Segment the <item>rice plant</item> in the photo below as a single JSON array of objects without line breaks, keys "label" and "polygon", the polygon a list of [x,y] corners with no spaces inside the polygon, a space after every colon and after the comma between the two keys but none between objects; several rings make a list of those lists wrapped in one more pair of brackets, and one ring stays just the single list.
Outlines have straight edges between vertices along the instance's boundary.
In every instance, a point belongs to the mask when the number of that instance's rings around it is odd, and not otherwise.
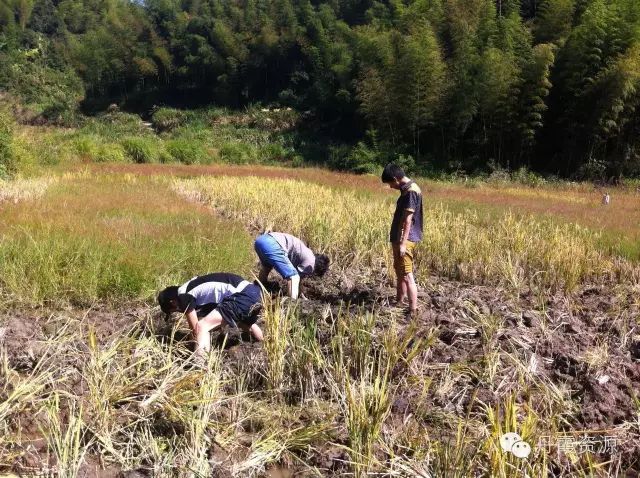
[{"label": "rice plant", "polygon": [[93,440],[86,432],[86,425],[82,417],[83,411],[82,406],[71,400],[67,408],[66,421],[63,417],[59,394],[55,394],[43,407],[44,423],[42,432],[55,459],[54,475],[63,478],[75,478],[78,474],[85,455],[92,444]]},{"label": "rice plant", "polygon": [[[472,282],[500,284],[517,289],[527,286],[571,290],[588,279],[605,279],[613,273],[631,278],[634,274],[632,267],[611,257],[598,247],[601,234],[576,224],[556,222],[529,214],[516,214],[507,210],[502,214],[486,213],[474,208],[453,208],[444,203],[426,202],[424,230],[428,232],[428,239],[418,244],[416,252],[417,266],[420,270],[430,270],[447,276]],[[377,268],[384,264],[391,271],[387,233],[394,203],[389,196],[365,191],[357,191],[285,179],[215,177],[174,181],[174,189],[187,198],[212,205],[221,214],[239,219],[256,232],[269,225],[302,237],[315,249],[328,253],[339,263],[359,267]],[[314,197],[313,208],[309,207],[308,197]],[[298,194],[302,186],[306,195]]]}]

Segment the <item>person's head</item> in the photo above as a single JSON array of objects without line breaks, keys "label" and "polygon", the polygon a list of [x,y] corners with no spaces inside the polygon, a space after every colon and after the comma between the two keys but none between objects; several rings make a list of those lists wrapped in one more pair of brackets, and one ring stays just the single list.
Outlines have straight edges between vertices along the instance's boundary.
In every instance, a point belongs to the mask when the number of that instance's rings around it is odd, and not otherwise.
[{"label": "person's head", "polygon": [[406,175],[403,169],[399,166],[395,164],[391,163],[386,165],[382,173],[381,178],[382,182],[389,185],[392,189],[400,189],[402,185],[401,181]]},{"label": "person's head", "polygon": [[319,254],[315,256],[314,275],[321,277],[326,273],[328,269],[330,264],[330,260],[328,256],[324,254]]},{"label": "person's head", "polygon": [[157,300],[159,304],[161,309],[167,316],[174,312],[178,311],[178,286],[169,286],[161,291],[158,295]]}]

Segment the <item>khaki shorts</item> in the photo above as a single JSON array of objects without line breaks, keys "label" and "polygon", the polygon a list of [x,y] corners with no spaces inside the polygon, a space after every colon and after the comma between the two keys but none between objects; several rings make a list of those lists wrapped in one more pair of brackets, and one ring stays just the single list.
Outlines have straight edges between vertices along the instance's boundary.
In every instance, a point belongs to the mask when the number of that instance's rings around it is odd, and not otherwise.
[{"label": "khaki shorts", "polygon": [[394,269],[398,277],[401,277],[407,274],[413,273],[413,266],[414,250],[416,243],[407,241],[407,249],[405,255],[401,257],[399,249],[400,243],[392,243],[394,263]]}]

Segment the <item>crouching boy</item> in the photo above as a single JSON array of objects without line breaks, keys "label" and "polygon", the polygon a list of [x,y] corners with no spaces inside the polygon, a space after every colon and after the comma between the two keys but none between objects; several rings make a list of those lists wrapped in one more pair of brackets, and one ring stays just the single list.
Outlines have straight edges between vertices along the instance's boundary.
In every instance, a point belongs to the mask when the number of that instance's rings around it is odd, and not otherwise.
[{"label": "crouching boy", "polygon": [[248,282],[238,275],[227,273],[213,273],[206,275],[195,277],[180,286],[170,286],[160,292],[157,299],[162,311],[169,315],[174,312],[180,312],[185,314],[194,339],[197,343],[197,352],[208,352],[210,348],[210,332],[225,325],[233,328],[237,327],[250,332],[257,341],[263,341],[263,333],[256,323],[262,304],[262,290],[258,285]]},{"label": "crouching boy", "polygon": [[315,254],[298,238],[289,234],[278,232],[266,232],[258,237],[254,244],[254,248],[259,258],[261,265],[259,280],[265,285],[270,272],[274,268],[287,282],[288,296],[296,300],[299,294],[300,278],[313,275],[322,277],[327,271],[330,261],[327,255],[321,254]]}]

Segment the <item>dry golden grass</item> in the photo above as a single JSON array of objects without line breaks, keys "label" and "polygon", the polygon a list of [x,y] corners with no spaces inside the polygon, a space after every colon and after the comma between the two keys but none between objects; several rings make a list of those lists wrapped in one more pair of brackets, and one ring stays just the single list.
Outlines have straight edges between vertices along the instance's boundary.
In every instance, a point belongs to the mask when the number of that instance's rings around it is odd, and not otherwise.
[{"label": "dry golden grass", "polygon": [[[460,331],[473,330],[467,343],[477,351],[472,360],[435,363],[438,328],[403,323],[392,313],[373,309],[350,310],[337,304],[312,304],[311,310],[276,299],[267,304],[264,320],[267,340],[264,346],[249,344],[210,356],[207,370],[196,370],[186,345],[174,339],[184,333],[184,321],[167,332],[147,308],[122,310],[89,320],[92,310],[74,317],[51,315],[54,332],[44,335],[40,326],[27,330],[40,359],[31,364],[14,343],[11,356],[0,336],[0,466],[4,472],[28,455],[33,435],[45,441],[38,473],[74,477],[89,457],[100,457],[100,464],[162,477],[228,476],[249,477],[265,476],[274,465],[313,475],[492,477],[553,476],[557,469],[575,476],[613,476],[621,458],[602,464],[589,454],[566,463],[536,447],[529,460],[519,460],[501,451],[497,439],[504,431],[515,431],[535,445],[545,430],[555,432],[566,426],[579,404],[573,399],[571,387],[535,373],[531,345],[510,346],[498,340],[504,325],[498,317],[466,301],[454,312]],[[329,187],[318,171],[303,171],[309,180],[279,178],[285,170],[269,170],[269,178],[247,175],[169,180],[155,176],[172,169],[153,167],[143,176],[137,170],[83,170],[63,177],[40,198],[2,207],[1,279],[4,294],[37,304],[53,295],[72,301],[149,297],[159,287],[207,270],[250,270],[250,237],[243,224],[256,231],[267,225],[289,230],[334,256],[336,268],[387,269],[390,260],[386,234],[395,196],[374,183],[355,190],[349,176]],[[512,214],[484,214],[477,209],[455,209],[449,204],[426,203],[426,239],[418,251],[418,268],[472,281],[501,284],[516,288],[527,284],[569,289],[582,281],[629,276],[630,263],[618,262],[598,247],[598,234],[584,228]],[[580,359],[597,373],[620,344],[603,344],[585,350]],[[474,395],[480,388],[491,393],[496,403],[488,407]],[[202,202],[237,222],[220,221],[208,207],[193,202]],[[408,404],[407,412],[392,411],[399,398]],[[38,420],[40,430],[24,432],[33,416]],[[625,422],[619,428],[636,429],[639,425]],[[13,325],[11,313],[1,318]],[[171,186],[188,200],[171,193]]]},{"label": "dry golden grass", "polygon": [[[493,283],[518,288],[525,286],[538,286],[571,290],[584,281],[617,280],[637,280],[637,268],[625,261],[611,256],[599,248],[600,234],[578,225],[556,222],[529,215],[517,215],[507,211],[500,214],[486,214],[474,208],[460,209],[432,202],[425,195],[424,239],[417,247],[417,266],[420,280],[425,280],[426,271],[476,283]],[[334,188],[298,180],[255,177],[232,177],[220,176],[175,181],[174,189],[191,200],[211,205],[221,214],[238,219],[255,231],[269,227],[290,232],[303,238],[315,249],[329,253],[341,267],[389,267],[391,260],[387,235],[394,204],[394,196],[345,188]]]},{"label": "dry golden grass", "polygon": [[[633,246],[640,242],[640,192],[629,188],[617,187],[604,188],[585,183],[561,183],[535,187],[520,185],[473,181],[469,183],[435,181],[416,178],[423,190],[426,204],[442,204],[452,208],[476,209],[480,213],[492,212],[500,215],[509,210],[515,213],[529,213],[542,218],[553,218],[559,221],[576,223],[598,232],[611,235],[604,245],[614,247],[614,252],[622,252],[635,259],[640,259],[640,246]],[[293,179],[336,188],[371,192],[383,196],[396,194],[379,181],[378,177],[338,173],[315,168],[291,169],[261,166],[222,165],[200,166],[170,165],[142,165],[121,164],[117,165],[93,165],[92,167],[104,172],[190,176],[220,176],[243,177],[252,176],[276,179]],[[601,199],[605,191],[610,193],[611,203],[608,207],[602,206]]]},{"label": "dry golden grass", "polygon": [[[579,224],[603,233],[606,237],[603,246],[612,248],[613,252],[618,252],[626,255],[635,260],[640,260],[640,192],[621,188],[605,189],[587,185],[530,188],[525,187],[481,185],[473,188],[465,187],[459,184],[427,182],[427,189],[437,200],[456,202],[484,206],[498,211],[508,209]],[[602,196],[605,191],[610,192],[611,202],[607,207],[602,204]]]},{"label": "dry golden grass", "polygon": [[55,177],[44,177],[46,178],[26,179],[20,179],[8,181],[0,180],[0,205],[4,202],[11,202],[16,203],[19,201],[36,199],[44,195],[49,187],[56,182]]}]

